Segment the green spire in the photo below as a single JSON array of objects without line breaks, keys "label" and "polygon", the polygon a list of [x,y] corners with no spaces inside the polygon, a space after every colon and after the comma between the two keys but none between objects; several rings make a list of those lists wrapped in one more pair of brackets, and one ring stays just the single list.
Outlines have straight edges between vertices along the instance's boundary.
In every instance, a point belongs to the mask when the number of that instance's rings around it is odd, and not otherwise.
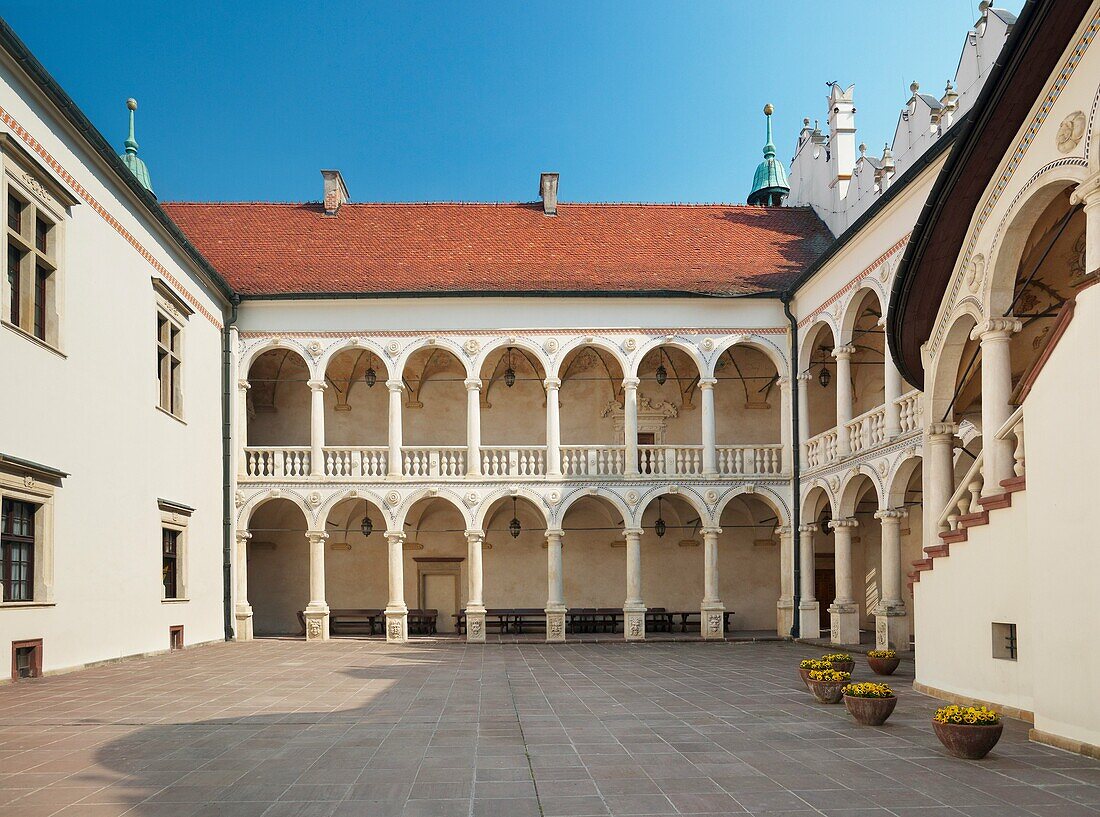
[{"label": "green spire", "polygon": [[129,126],[128,137],[125,141],[125,153],[119,157],[141,185],[151,193],[153,193],[149,171],[142,159],[137,156],[138,146],[135,136],[135,112],[137,108],[137,101],[131,97],[126,103],[129,113]]},{"label": "green spire", "polygon": [[752,191],[747,200],[750,205],[766,205],[779,206],[790,191],[785,169],[781,161],[776,159],[776,149],[773,141],[771,115],[774,107],[768,102],[763,109],[766,119],[766,142],[763,149],[764,161],[757,167],[754,178]]}]

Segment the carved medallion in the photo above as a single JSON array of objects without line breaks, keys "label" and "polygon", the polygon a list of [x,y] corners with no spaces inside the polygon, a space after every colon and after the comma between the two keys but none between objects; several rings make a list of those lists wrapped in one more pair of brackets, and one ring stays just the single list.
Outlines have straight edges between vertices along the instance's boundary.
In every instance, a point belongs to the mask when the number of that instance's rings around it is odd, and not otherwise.
[{"label": "carved medallion", "polygon": [[396,340],[388,342],[385,347],[387,353],[390,357],[394,357],[398,355],[400,351],[400,344]]},{"label": "carved medallion", "polygon": [[464,495],[464,502],[470,507],[474,506],[480,501],[480,496],[477,491],[471,490]]},{"label": "carved medallion", "polygon": [[553,354],[558,350],[559,346],[558,340],[554,338],[549,338],[544,342],[543,347],[548,354]]},{"label": "carved medallion", "polygon": [[321,494],[317,491],[311,491],[307,496],[307,503],[312,507],[317,508],[321,503],[322,499]]},{"label": "carved medallion", "polygon": [[399,492],[395,490],[391,490],[385,495],[384,500],[386,504],[392,507],[398,505],[401,501],[401,496]]},{"label": "carved medallion", "polygon": [[464,348],[468,355],[472,356],[477,354],[481,347],[479,341],[473,338],[469,338],[464,344]]},{"label": "carved medallion", "polygon": [[1067,116],[1061,123],[1056,134],[1056,144],[1058,151],[1064,154],[1068,153],[1076,147],[1084,136],[1086,125],[1086,119],[1083,111],[1075,111]]},{"label": "carved medallion", "polygon": [[324,350],[319,340],[313,340],[306,347],[309,353],[315,360],[319,358]]}]

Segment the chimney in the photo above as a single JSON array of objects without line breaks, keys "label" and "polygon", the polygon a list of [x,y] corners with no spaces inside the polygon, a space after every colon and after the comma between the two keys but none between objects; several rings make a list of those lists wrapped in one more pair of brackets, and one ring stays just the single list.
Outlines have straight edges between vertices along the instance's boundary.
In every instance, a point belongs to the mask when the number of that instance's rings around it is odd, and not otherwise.
[{"label": "chimney", "polygon": [[558,192],[559,173],[553,172],[542,172],[540,178],[540,187],[539,192],[543,205],[544,214],[548,216],[552,216],[556,215]]},{"label": "chimney", "polygon": [[855,110],[853,95],[854,85],[844,89],[838,83],[832,83],[830,88],[829,103],[829,152],[833,173],[832,186],[837,186],[841,199],[845,196],[853,170],[855,154],[855,137],[856,131],[854,118]]},{"label": "chimney", "polygon": [[339,170],[321,170],[323,181],[323,207],[326,215],[336,215],[340,206],[349,201],[350,197],[345,183]]}]

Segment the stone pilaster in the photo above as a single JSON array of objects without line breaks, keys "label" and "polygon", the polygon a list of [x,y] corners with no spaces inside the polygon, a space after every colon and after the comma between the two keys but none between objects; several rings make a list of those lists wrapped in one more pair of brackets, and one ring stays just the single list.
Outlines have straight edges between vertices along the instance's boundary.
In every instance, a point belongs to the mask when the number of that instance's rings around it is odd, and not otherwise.
[{"label": "stone pilaster", "polygon": [[246,530],[236,530],[235,572],[236,580],[236,597],[234,609],[234,615],[236,623],[236,640],[245,641],[253,639],[253,610],[248,601],[247,554],[247,544],[251,537],[251,533]]}]

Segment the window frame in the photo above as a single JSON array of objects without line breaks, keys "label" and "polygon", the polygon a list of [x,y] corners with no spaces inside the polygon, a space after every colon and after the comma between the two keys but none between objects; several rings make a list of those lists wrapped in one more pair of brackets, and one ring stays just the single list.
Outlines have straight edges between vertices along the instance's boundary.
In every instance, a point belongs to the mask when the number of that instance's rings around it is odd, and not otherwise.
[{"label": "window frame", "polygon": [[28,503],[36,506],[33,520],[34,538],[31,563],[32,579],[31,600],[5,601],[0,594],[0,609],[12,607],[40,607],[55,605],[54,590],[54,510],[57,492],[67,474],[48,467],[0,454],[0,501],[5,500]]},{"label": "window frame", "polygon": [[[0,134],[0,185],[0,222],[3,226],[5,254],[5,275],[0,280],[0,325],[63,356],[64,274],[65,231],[71,208],[79,202],[7,134]],[[13,249],[20,253],[15,280],[11,279],[10,260]],[[14,202],[21,204],[18,220],[10,218]],[[41,224],[47,227],[42,242]]]},{"label": "window frame", "polygon": [[[35,589],[35,565],[36,533],[35,522],[40,504],[9,496],[2,496],[0,500],[0,517],[4,521],[0,525],[0,602],[33,602]],[[24,566],[26,576],[17,583],[24,586],[23,597],[15,597],[14,588],[16,581],[12,576],[16,564]],[[30,534],[14,532],[14,518],[25,518]],[[29,509],[29,513],[24,517],[15,517],[13,512],[17,506]],[[16,547],[27,555],[17,561],[13,555]]]},{"label": "window frame", "polygon": [[186,373],[185,357],[186,325],[194,310],[161,279],[154,277],[152,281],[156,304],[156,323],[155,328],[157,392],[156,406],[160,411],[184,422],[184,384]]},{"label": "window frame", "polygon": [[[175,603],[188,602],[188,526],[194,509],[184,504],[164,499],[158,499],[158,507],[160,515],[160,557],[159,561],[161,580],[161,602],[166,603]],[[164,545],[165,535],[168,531],[175,534],[175,597],[168,597],[164,583]]]}]

